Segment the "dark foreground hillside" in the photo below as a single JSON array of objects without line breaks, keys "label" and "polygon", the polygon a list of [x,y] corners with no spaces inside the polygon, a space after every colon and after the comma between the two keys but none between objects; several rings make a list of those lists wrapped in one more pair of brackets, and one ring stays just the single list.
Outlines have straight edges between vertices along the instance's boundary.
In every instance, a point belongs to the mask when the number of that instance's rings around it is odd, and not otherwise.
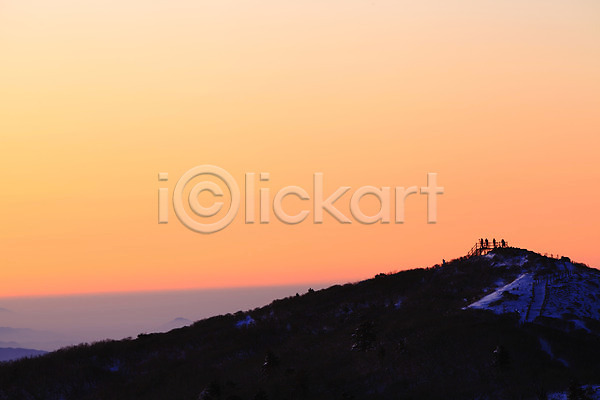
[{"label": "dark foreground hillside", "polygon": [[[495,250],[492,254],[455,260],[443,266],[379,275],[370,280],[326,289],[276,301],[260,309],[210,318],[165,334],[140,335],[137,339],[104,342],[64,349],[44,356],[0,365],[0,399],[145,399],[246,399],[357,399],[545,399],[550,393],[563,392],[572,399],[589,397],[581,384],[600,384],[600,323],[593,318],[572,316],[598,306],[600,299],[600,287],[561,297],[574,304],[564,304],[564,319],[553,304],[552,314],[544,314],[544,308],[553,303],[550,293],[540,297],[532,287],[527,313],[532,314],[539,296],[537,315],[526,317],[501,303],[512,305],[527,291],[498,290],[503,285],[528,276],[536,287],[548,287],[550,281],[559,293],[561,279],[570,282],[574,276],[598,276],[598,271],[573,263],[567,272],[560,270],[558,261],[523,250],[508,248]],[[495,313],[482,306],[467,307],[497,290],[498,300],[485,302]]]}]

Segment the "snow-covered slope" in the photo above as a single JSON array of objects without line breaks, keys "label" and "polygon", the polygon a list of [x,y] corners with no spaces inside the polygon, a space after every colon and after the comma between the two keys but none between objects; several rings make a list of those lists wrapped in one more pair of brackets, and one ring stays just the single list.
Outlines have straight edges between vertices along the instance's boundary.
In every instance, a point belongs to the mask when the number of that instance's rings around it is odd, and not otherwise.
[{"label": "snow-covered slope", "polygon": [[591,320],[600,321],[600,271],[580,265],[575,265],[568,259],[557,259],[545,257],[529,252],[513,254],[491,253],[483,257],[491,259],[493,268],[508,268],[520,267],[520,272],[518,276],[507,283],[501,285],[479,300],[471,304],[467,308],[491,310],[496,313],[518,313],[521,322],[540,322],[545,318],[559,319],[567,322],[567,326],[571,329],[582,329],[589,332]]}]

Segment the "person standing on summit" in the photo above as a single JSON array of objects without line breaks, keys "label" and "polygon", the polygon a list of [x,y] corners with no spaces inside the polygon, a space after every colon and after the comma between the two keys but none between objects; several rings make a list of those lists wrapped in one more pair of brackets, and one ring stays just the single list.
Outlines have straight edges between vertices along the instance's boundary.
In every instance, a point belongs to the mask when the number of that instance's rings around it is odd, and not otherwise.
[{"label": "person standing on summit", "polygon": [[487,248],[489,246],[489,242],[487,238],[485,240],[485,248]]}]

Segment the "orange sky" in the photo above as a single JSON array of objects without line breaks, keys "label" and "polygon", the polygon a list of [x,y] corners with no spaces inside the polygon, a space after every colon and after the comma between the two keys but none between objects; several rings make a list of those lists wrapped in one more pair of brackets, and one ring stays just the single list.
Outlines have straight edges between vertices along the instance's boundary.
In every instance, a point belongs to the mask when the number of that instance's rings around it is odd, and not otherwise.
[{"label": "orange sky", "polygon": [[[381,272],[428,265],[463,255],[479,236],[504,237],[512,244],[542,252],[563,254],[598,267],[600,148],[600,3],[593,1],[518,1],[444,0],[416,2],[392,1],[74,1],[11,1],[0,2],[0,221],[0,296],[258,285],[359,280]],[[407,199],[405,224],[341,225],[327,215],[323,224],[284,225],[274,218],[269,225],[243,224],[243,210],[229,227],[210,236],[192,232],[179,223],[171,209],[170,224],[157,225],[157,188],[166,186],[171,192],[179,175],[200,164],[212,164],[227,169],[242,186],[245,172],[270,172],[271,180],[261,185],[274,191],[289,184],[311,189],[313,172],[324,172],[326,193],[340,186],[425,186],[427,172],[435,172],[446,193],[439,198],[437,225],[427,224],[424,195]],[[287,199],[290,212],[300,210],[300,200]],[[158,172],[169,172],[169,182],[157,182]],[[366,197],[365,210],[376,206]]]}]

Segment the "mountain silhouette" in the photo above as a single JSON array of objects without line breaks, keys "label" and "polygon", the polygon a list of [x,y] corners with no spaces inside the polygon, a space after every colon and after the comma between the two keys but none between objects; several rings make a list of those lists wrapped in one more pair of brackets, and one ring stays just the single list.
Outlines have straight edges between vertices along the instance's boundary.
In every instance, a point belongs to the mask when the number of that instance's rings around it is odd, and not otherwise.
[{"label": "mountain silhouette", "polygon": [[0,399],[224,399],[492,399],[597,398],[600,387],[600,271],[564,258],[556,259],[522,249],[505,247],[491,250],[488,254],[467,256],[430,267],[379,275],[361,282],[341,285],[277,300],[261,308],[208,318],[167,333],[141,334],[135,339],[86,344],[60,350],[37,358],[20,360],[0,365]]}]

